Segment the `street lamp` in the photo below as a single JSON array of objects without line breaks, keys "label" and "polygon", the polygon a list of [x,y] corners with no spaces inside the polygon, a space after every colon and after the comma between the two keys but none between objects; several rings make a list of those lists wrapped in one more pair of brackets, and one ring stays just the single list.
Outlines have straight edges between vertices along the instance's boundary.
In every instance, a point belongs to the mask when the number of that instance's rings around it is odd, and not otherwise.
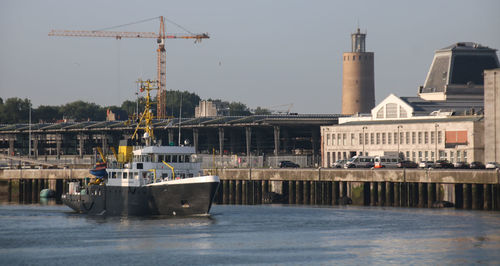
[{"label": "street lamp", "polygon": [[435,144],[435,161],[439,160],[438,159],[438,147],[437,149],[438,137],[437,130],[439,126],[436,122],[435,127],[435,140],[434,138]]},{"label": "street lamp", "polygon": [[363,126],[362,129],[362,136],[363,152],[362,152],[363,154],[361,155],[365,156],[365,144],[366,140],[364,131],[366,131],[364,130],[368,128],[365,126]]},{"label": "street lamp", "polygon": [[401,140],[400,133],[400,128],[403,128],[403,126],[399,125],[397,127],[397,154],[398,160],[400,157],[400,144]]}]

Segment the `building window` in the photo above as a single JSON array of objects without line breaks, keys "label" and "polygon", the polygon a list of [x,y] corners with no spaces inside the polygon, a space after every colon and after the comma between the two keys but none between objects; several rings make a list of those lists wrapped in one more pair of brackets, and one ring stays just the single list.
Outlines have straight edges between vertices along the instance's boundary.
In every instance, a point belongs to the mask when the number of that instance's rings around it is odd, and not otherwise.
[{"label": "building window", "polygon": [[376,133],[376,144],[380,144],[380,133]]},{"label": "building window", "polygon": [[446,155],[444,151],[443,150],[439,150],[439,159],[443,160],[444,158],[445,160]]},{"label": "building window", "polygon": [[416,155],[415,151],[412,151],[412,161],[416,162]]},{"label": "building window", "polygon": [[422,160],[422,151],[418,151],[418,161],[421,162]]},{"label": "building window", "polygon": [[463,156],[464,160],[463,158],[464,162],[467,162],[467,151],[463,151]]},{"label": "building window", "polygon": [[424,153],[425,161],[428,161],[428,151],[425,151]]},{"label": "building window", "polygon": [[337,134],[337,145],[340,145],[341,144],[340,137],[341,139],[341,134],[339,134],[341,133]]},{"label": "building window", "polygon": [[430,135],[431,137],[431,144],[434,144],[435,140],[435,132],[432,131]]},{"label": "building window", "polygon": [[397,132],[392,133],[395,135],[393,135],[394,137],[394,144],[397,144],[398,142]]},{"label": "building window", "polygon": [[414,132],[412,132],[412,144],[416,144],[416,133]]},{"label": "building window", "polygon": [[461,156],[461,151],[457,151],[457,162],[460,162]]},{"label": "building window", "polygon": [[391,138],[392,134],[390,133],[388,133],[387,136],[387,144],[391,144],[392,140]]},{"label": "building window", "polygon": [[402,118],[406,118],[407,117],[407,113],[405,109],[404,109],[401,105],[399,109],[400,111],[400,116],[398,117]]},{"label": "building window", "polygon": [[386,108],[382,107],[381,108],[378,112],[377,110],[377,118],[384,118],[384,109]]},{"label": "building window", "polygon": [[454,152],[452,151],[450,151],[450,162],[453,163],[454,163]]},{"label": "building window", "polygon": [[406,159],[409,160],[410,158],[410,152],[408,151],[406,151]]},{"label": "building window", "polygon": [[359,133],[359,145],[363,145],[363,133]]},{"label": "building window", "polygon": [[386,133],[382,133],[382,144],[385,144],[386,142]]},{"label": "building window", "polygon": [[397,118],[397,104],[393,103],[390,103],[386,104],[386,118]]},{"label": "building window", "polygon": [[422,144],[422,132],[418,132],[418,144]]},{"label": "building window", "polygon": [[364,145],[369,144],[368,141],[368,133],[365,133],[364,140],[364,144],[366,144]]},{"label": "building window", "polygon": [[370,133],[370,144],[373,145],[374,145],[375,141],[374,143],[374,133]]},{"label": "building window", "polygon": [[353,56],[353,61],[355,61],[356,56]]},{"label": "building window", "polygon": [[344,132],[342,136],[343,140],[343,145],[346,145],[347,140],[347,136],[346,135],[348,134],[345,133]]},{"label": "building window", "polygon": [[406,132],[405,134],[406,138],[406,144],[410,144],[410,132]]},{"label": "building window", "polygon": [[404,134],[403,132],[400,132],[400,136],[399,143],[402,144],[403,144]]},{"label": "building window", "polygon": [[327,161],[326,166],[329,167],[330,167],[330,154],[331,153],[327,152]]},{"label": "building window", "polygon": [[350,145],[355,145],[355,134],[353,133],[351,133],[351,140]]},{"label": "building window", "polygon": [[330,145],[330,134],[327,134],[327,138],[326,142],[327,146]]},{"label": "building window", "polygon": [[424,132],[424,143],[427,144],[428,144],[428,132]]},{"label": "building window", "polygon": [[437,140],[438,138],[438,144],[441,144],[442,140],[441,141],[442,137],[441,134],[442,136],[442,132],[440,131],[438,131]]},{"label": "building window", "polygon": [[433,151],[431,151],[431,161],[435,161],[435,152]]}]

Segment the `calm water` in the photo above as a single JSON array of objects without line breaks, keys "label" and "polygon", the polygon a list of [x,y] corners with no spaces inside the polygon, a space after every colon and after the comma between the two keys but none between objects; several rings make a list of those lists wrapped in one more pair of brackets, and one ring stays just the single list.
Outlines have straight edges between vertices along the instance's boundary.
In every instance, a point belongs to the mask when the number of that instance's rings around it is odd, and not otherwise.
[{"label": "calm water", "polygon": [[89,217],[72,213],[69,208],[61,205],[18,205],[0,204],[0,265],[36,265],[105,265],[204,264],[271,264],[275,265],[390,264],[466,264],[477,263],[500,264],[500,212],[389,208],[335,207],[322,208],[278,205],[246,206],[213,206],[211,217],[183,218],[117,218]]}]

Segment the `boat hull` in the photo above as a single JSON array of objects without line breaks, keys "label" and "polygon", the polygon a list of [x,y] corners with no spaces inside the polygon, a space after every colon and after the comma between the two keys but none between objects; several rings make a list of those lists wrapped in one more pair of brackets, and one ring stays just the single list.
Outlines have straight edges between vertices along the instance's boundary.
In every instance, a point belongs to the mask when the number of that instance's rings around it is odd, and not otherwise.
[{"label": "boat hull", "polygon": [[65,194],[62,198],[62,202],[77,212],[93,215],[128,216],[169,215],[174,216],[199,215],[208,214],[210,210],[219,182],[218,177],[216,181],[206,182],[164,182],[164,184],[156,184],[138,187],[128,187],[97,185],[92,185],[87,187],[87,191],[85,195],[75,194]]}]

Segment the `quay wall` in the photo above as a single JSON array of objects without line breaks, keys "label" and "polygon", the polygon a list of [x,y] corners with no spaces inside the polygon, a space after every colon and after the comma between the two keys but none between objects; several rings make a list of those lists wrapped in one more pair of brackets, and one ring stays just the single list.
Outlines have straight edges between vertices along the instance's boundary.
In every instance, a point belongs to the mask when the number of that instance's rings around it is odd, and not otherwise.
[{"label": "quay wall", "polygon": [[[215,204],[264,204],[271,203],[313,205],[344,205],[349,204],[367,206],[417,207],[425,208],[440,207],[454,207],[459,209],[500,210],[500,172],[496,170],[461,170],[383,169],[247,169],[206,169],[204,174],[216,174],[222,179],[214,201]],[[69,180],[78,180],[83,183],[85,178],[89,176],[88,169],[0,169],[0,201],[38,202],[40,189],[47,188],[55,190],[58,197],[67,191]]]},{"label": "quay wall", "polygon": [[459,209],[494,210],[500,210],[500,172],[496,170],[456,170],[416,169],[318,169],[230,169],[206,170],[206,174],[217,174],[222,181],[215,199],[215,204],[256,204],[271,203],[317,205],[346,205],[408,207],[433,208],[453,207]]}]

